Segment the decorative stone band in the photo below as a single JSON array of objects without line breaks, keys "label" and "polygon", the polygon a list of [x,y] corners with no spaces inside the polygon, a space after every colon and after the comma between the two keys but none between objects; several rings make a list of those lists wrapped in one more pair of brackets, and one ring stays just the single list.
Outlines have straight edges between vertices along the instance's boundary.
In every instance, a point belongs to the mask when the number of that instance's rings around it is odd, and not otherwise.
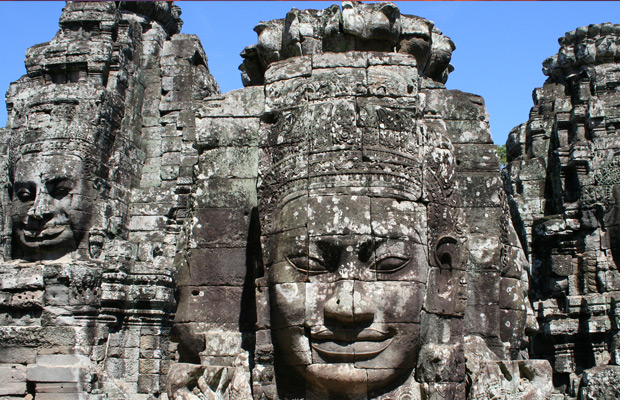
[{"label": "decorative stone band", "polygon": [[602,205],[605,210],[609,211],[618,201],[614,193],[614,188],[620,184],[620,160],[610,160],[594,173],[594,184],[586,186],[584,185],[581,189],[582,192],[581,199],[584,206],[592,207],[595,205]]},{"label": "decorative stone band", "polygon": [[95,151],[95,147],[93,143],[87,141],[74,138],[75,139],[67,139],[43,140],[30,143],[25,143],[18,147],[15,156],[10,158],[12,162],[16,161],[23,155],[31,153],[54,154],[76,155],[77,156],[85,157]]}]

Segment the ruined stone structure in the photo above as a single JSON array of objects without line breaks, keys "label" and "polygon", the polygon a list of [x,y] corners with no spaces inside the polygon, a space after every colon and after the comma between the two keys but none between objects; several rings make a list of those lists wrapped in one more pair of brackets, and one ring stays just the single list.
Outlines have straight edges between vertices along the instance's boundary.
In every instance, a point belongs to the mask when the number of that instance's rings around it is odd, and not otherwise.
[{"label": "ruined stone structure", "polygon": [[0,286],[0,395],[12,398],[79,398],[144,398],[164,391],[165,377],[174,352],[169,340],[175,304],[172,271],[177,239],[187,215],[187,200],[191,192],[196,158],[193,101],[220,92],[206,65],[206,57],[197,38],[179,33],[182,24],[177,7],[167,3],[67,3],[60,20],[60,30],[50,42],[31,47],[26,54],[27,75],[12,84],[7,94],[8,124],[2,131],[2,182],[2,254]]},{"label": "ruined stone structure", "polygon": [[[426,19],[401,14],[394,4],[345,3],[322,10],[291,10],[284,18],[257,25],[258,43],[243,50],[241,70],[245,88],[222,94],[208,70],[207,59],[196,36],[181,34],[180,9],[168,2],[67,2],[56,38],[27,50],[27,75],[12,84],[7,95],[8,125],[0,131],[0,161],[5,165],[1,192],[0,333],[0,398],[15,399],[383,399],[541,399],[598,398],[619,388],[614,365],[618,338],[613,292],[617,278],[614,257],[620,222],[616,220],[616,166],[613,162],[613,96],[586,97],[586,89],[613,92],[614,82],[596,76],[614,76],[612,31],[605,25],[567,38],[562,56],[547,63],[551,81],[541,93],[531,122],[514,132],[504,185],[482,97],[445,88],[454,43]],[[544,202],[553,189],[555,202]]]},{"label": "ruined stone structure", "polygon": [[506,168],[507,188],[520,237],[531,263],[531,296],[541,326],[530,355],[550,359],[554,370],[554,382],[568,398],[617,398],[620,394],[618,339],[618,293],[620,281],[620,250],[618,239],[618,198],[620,137],[618,133],[620,99],[617,93],[619,78],[618,34],[620,27],[608,23],[579,28],[559,40],[559,53],[545,61],[543,71],[549,77],[543,87],[534,91],[534,104],[528,122],[517,127],[510,133],[507,146],[508,164]]}]

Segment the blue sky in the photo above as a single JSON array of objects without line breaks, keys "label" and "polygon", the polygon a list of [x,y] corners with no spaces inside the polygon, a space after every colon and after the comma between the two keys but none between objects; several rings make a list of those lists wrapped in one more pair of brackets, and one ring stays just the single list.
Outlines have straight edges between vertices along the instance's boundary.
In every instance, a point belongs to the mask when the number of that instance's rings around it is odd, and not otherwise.
[{"label": "blue sky", "polygon": [[[414,14],[434,21],[437,26],[457,44],[452,60],[455,70],[450,76],[446,87],[483,95],[491,118],[491,131],[495,143],[502,144],[513,127],[527,120],[532,101],[531,94],[533,89],[542,85],[546,78],[541,71],[541,62],[558,51],[557,38],[580,26],[604,22],[620,23],[620,2],[493,2],[434,2],[396,1],[403,14]],[[256,43],[256,35],[252,28],[260,21],[281,18],[293,7],[300,9],[312,8],[319,9],[328,7],[332,2],[255,1],[221,2],[182,1],[177,3],[182,8],[183,33],[197,34],[201,39],[207,55],[210,69],[224,92],[242,87],[238,68],[241,61],[239,54],[244,47]],[[35,44],[48,41],[55,35],[64,2],[1,1],[0,9],[4,21],[0,26],[3,61],[0,65],[0,92],[5,93],[10,82],[16,80],[25,73],[24,58],[26,49]],[[6,106],[0,108],[0,127],[6,124]]]}]

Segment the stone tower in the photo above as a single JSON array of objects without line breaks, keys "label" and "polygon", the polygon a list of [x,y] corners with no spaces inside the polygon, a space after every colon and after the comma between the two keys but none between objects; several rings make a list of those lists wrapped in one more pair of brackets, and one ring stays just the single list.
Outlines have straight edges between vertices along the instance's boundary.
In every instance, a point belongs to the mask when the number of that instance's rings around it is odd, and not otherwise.
[{"label": "stone tower", "polygon": [[146,398],[161,393],[172,354],[169,336],[175,304],[172,266],[178,233],[185,220],[197,151],[193,148],[194,132],[192,102],[220,91],[207,69],[206,57],[197,38],[180,34],[180,9],[169,3],[69,2],[63,10],[57,35],[49,42],[29,48],[26,57],[27,75],[12,83],[7,94],[8,124],[1,132],[3,173],[2,210],[2,261],[0,265],[0,324],[2,395],[12,398]]},{"label": "stone tower", "polygon": [[554,370],[554,383],[567,398],[616,398],[620,387],[618,363],[618,292],[620,288],[618,226],[618,196],[620,140],[618,133],[618,75],[620,68],[617,43],[620,26],[606,23],[577,28],[559,39],[560,51],[543,63],[543,71],[548,78],[543,87],[533,90],[534,103],[529,121],[513,129],[508,138],[507,148],[506,187],[521,240],[531,263],[531,295],[541,328],[533,342],[532,356],[550,359]]},{"label": "stone tower", "polygon": [[427,19],[404,15],[391,3],[369,5],[345,2],[324,10],[291,10],[284,19],[264,22],[257,26],[258,43],[243,50],[242,76],[246,88],[202,101],[196,114],[198,159],[191,219],[176,270],[178,301],[173,338],[179,342],[179,359],[168,375],[169,397],[187,399],[210,397],[289,399],[298,398],[444,398],[465,399],[543,397],[551,391],[551,370],[546,361],[518,361],[527,347],[526,323],[535,323],[527,297],[527,261],[512,226],[483,100],[477,96],[445,89],[454,44]]}]

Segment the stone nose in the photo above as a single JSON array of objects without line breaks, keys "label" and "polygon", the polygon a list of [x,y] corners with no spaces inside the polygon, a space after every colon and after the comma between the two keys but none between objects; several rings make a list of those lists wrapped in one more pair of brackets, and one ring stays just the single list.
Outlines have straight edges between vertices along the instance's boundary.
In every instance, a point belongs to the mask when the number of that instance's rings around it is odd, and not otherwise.
[{"label": "stone nose", "polygon": [[36,219],[44,219],[52,214],[52,209],[51,204],[53,199],[46,191],[38,190],[33,204],[28,211],[27,215]]},{"label": "stone nose", "polygon": [[326,325],[334,324],[339,325],[345,324],[348,325],[367,325],[373,322],[377,309],[370,299],[362,292],[354,287],[354,281],[344,280],[336,283],[336,288],[330,297],[326,301],[324,309],[324,317]]}]

